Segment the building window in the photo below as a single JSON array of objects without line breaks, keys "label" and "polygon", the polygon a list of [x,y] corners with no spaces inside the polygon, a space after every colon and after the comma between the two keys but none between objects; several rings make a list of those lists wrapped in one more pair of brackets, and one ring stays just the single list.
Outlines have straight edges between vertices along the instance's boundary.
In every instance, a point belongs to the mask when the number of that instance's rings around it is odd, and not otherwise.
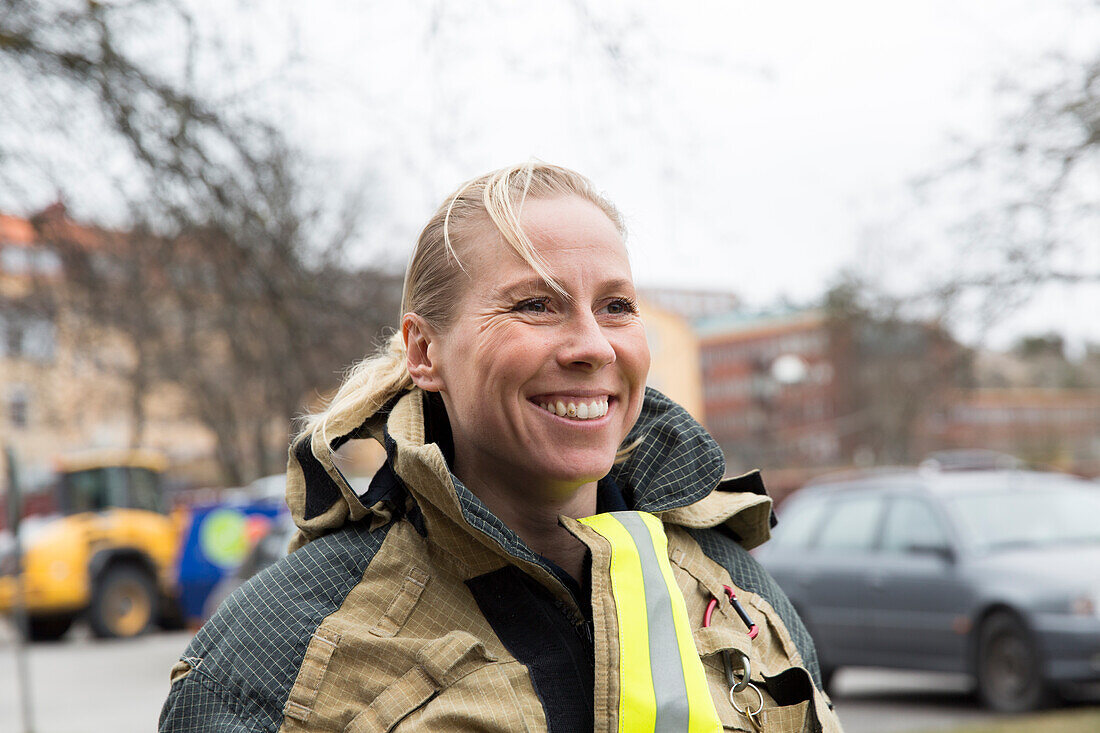
[{"label": "building window", "polygon": [[11,318],[0,319],[0,351],[0,355],[13,358],[19,356],[22,350],[22,329],[17,321]]},{"label": "building window", "polygon": [[7,274],[18,276],[36,275],[53,276],[59,274],[62,268],[62,262],[57,253],[49,249],[42,247],[7,246],[0,249],[0,270]]},{"label": "building window", "polygon": [[9,388],[7,398],[7,410],[9,422],[13,428],[27,428],[29,424],[29,394],[27,388],[23,385],[14,385]]},{"label": "building window", "polygon": [[52,362],[55,354],[55,327],[49,319],[39,316],[8,316],[0,318],[0,358],[23,358],[39,362]]}]

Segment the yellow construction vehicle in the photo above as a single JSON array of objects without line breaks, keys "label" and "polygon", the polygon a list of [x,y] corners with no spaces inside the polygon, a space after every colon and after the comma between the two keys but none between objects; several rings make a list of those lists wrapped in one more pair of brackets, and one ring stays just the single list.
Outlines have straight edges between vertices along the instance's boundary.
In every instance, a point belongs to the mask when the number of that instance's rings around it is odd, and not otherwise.
[{"label": "yellow construction vehicle", "polygon": [[143,633],[172,606],[175,595],[173,569],[185,517],[168,513],[160,479],[168,461],[159,453],[137,450],[87,452],[58,460],[58,477],[49,514],[24,518],[21,531],[22,557],[18,564],[11,548],[0,548],[0,613],[12,613],[17,599],[17,575],[21,573],[28,637],[39,640],[56,639],[63,635],[77,618],[83,615],[97,637],[130,637]]}]

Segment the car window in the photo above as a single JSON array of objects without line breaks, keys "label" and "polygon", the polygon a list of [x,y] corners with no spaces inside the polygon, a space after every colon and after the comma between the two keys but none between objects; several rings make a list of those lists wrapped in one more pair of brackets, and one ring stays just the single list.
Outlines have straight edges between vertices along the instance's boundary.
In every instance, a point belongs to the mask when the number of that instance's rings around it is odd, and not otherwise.
[{"label": "car window", "polygon": [[947,536],[937,515],[927,501],[912,497],[898,497],[890,503],[883,530],[882,546],[884,550],[896,552],[905,552],[914,547],[948,547]]},{"label": "car window", "polygon": [[881,515],[883,500],[878,496],[865,495],[857,497],[838,497],[831,502],[825,523],[815,544],[818,549],[829,551],[849,551],[869,550],[873,546]]},{"label": "car window", "polygon": [[130,490],[130,508],[141,509],[152,512],[162,512],[157,475],[148,469],[134,467],[129,470]]},{"label": "car window", "polygon": [[1008,489],[967,494],[953,497],[947,505],[959,520],[967,537],[976,549],[981,550],[1062,544],[1100,543],[1100,524],[1096,521],[1100,513],[1100,494],[1090,487],[1082,488],[1076,485],[1047,486],[1040,492]]},{"label": "car window", "polygon": [[774,547],[793,548],[804,548],[808,546],[815,531],[819,526],[826,503],[823,497],[800,497],[785,504],[779,515],[778,523],[772,534],[770,542]]},{"label": "car window", "polygon": [[73,514],[87,512],[97,512],[107,508],[110,504],[108,493],[109,476],[107,468],[95,468],[68,473],[63,478],[66,489],[66,496],[67,512]]}]

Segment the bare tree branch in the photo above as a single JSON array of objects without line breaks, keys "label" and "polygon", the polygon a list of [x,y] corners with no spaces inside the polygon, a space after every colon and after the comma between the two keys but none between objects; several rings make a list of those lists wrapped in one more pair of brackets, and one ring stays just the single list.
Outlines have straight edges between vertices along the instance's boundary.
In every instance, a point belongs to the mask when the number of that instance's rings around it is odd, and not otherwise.
[{"label": "bare tree branch", "polygon": [[[187,86],[200,44],[185,8],[173,0],[138,0],[122,4],[11,1],[0,15],[0,69],[7,67],[40,84],[61,83],[92,94],[94,106],[81,112],[98,114],[147,185],[139,195],[128,192],[129,221],[123,232],[76,225],[59,208],[34,219],[41,239],[52,244],[64,259],[65,286],[40,289],[90,327],[81,334],[90,339],[104,331],[124,336],[134,351],[124,370],[131,387],[132,443],[141,443],[145,397],[161,383],[183,388],[191,414],[217,437],[218,460],[228,481],[238,483],[282,469],[289,426],[318,386],[334,385],[342,368],[364,355],[396,309],[400,284],[387,274],[348,266],[343,255],[362,220],[363,198],[349,199],[337,214],[340,225],[326,240],[315,235],[324,212],[298,184],[307,178],[305,159],[268,124],[202,98]],[[173,81],[127,52],[128,18],[160,18],[167,14],[185,28],[183,80]],[[79,130],[82,116],[65,109],[66,117],[50,121],[64,130]],[[0,181],[11,157],[0,147]],[[18,131],[0,140],[21,139]]]}]

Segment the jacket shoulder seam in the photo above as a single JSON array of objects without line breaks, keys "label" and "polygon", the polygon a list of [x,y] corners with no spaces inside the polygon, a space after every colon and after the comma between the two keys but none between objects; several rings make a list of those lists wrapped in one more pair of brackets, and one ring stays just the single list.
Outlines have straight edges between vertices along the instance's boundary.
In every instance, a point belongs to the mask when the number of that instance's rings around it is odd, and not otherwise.
[{"label": "jacket shoulder seam", "polygon": [[278,729],[262,721],[262,706],[256,701],[234,690],[212,675],[205,670],[195,666],[190,673],[172,685],[171,695],[177,695],[187,684],[199,684],[216,697],[224,704],[243,722],[256,731],[265,731],[269,733],[274,733]]}]

